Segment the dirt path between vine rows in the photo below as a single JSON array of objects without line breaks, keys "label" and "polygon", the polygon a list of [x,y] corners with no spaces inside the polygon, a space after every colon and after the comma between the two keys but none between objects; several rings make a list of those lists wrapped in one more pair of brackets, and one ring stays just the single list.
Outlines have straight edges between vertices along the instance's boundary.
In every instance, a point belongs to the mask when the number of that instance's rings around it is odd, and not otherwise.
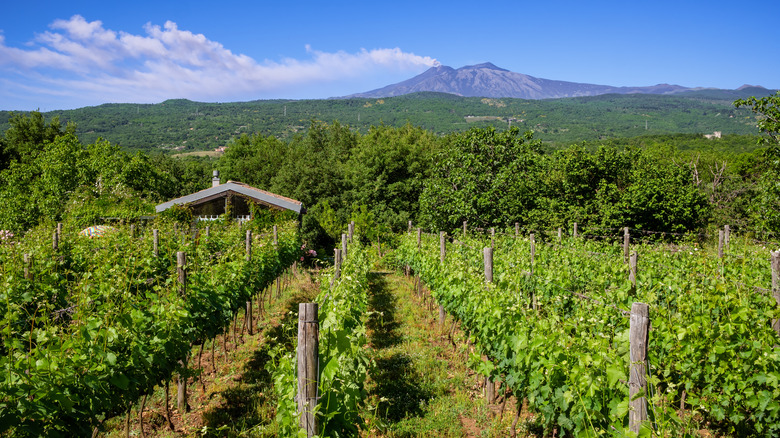
[{"label": "dirt path between vine rows", "polygon": [[449,335],[453,320],[448,317],[444,325],[439,324],[438,309],[427,291],[418,296],[413,278],[403,276],[393,272],[373,272],[370,278],[368,334],[374,365],[370,371],[367,385],[369,410],[364,413],[365,424],[364,437],[414,437],[425,436],[448,437],[477,437],[508,436],[515,409],[514,398],[499,398],[496,404],[488,406],[483,396],[482,379],[466,367],[469,352],[464,335],[457,328]]}]

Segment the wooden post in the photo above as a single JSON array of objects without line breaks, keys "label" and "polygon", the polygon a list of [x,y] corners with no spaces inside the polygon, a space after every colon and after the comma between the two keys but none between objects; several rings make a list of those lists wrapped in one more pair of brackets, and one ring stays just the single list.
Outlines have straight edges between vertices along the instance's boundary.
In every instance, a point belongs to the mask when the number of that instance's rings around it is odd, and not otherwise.
[{"label": "wooden post", "polygon": [[[780,250],[775,252],[771,252],[771,263],[772,283],[771,287],[773,296],[778,306],[780,306]],[[772,321],[773,328],[780,337],[780,319]]]},{"label": "wooden post", "polygon": [[353,241],[354,234],[355,230],[355,222],[353,221],[351,221],[348,228],[348,239],[350,243]]},{"label": "wooden post", "polygon": [[483,252],[485,279],[487,283],[493,283],[493,248],[489,247],[485,247]]},{"label": "wooden post", "polygon": [[298,339],[297,362],[298,376],[298,386],[297,403],[300,416],[299,426],[306,431],[308,438],[318,434],[317,420],[314,412],[317,402],[318,374],[318,303],[299,303]]},{"label": "wooden post", "polygon": [[[440,262],[442,265],[445,263],[446,255],[446,234],[444,231],[440,231]],[[441,303],[439,306],[439,319],[440,327],[444,327],[446,316],[444,307]]]},{"label": "wooden post", "polygon": [[[335,249],[334,252],[334,275],[333,279],[334,281],[338,279],[340,275],[341,265],[342,262],[341,251],[340,249]],[[331,286],[333,283],[332,281]]]},{"label": "wooden post", "polygon": [[276,246],[278,245],[278,236],[277,225],[274,225],[273,228],[273,245]]},{"label": "wooden post", "polygon": [[408,222],[408,232],[411,233],[412,229],[412,222],[410,219]]},{"label": "wooden post", "polygon": [[562,240],[562,228],[560,227],[558,227],[558,242],[560,243]]},{"label": "wooden post", "polygon": [[[533,277],[535,268],[535,234],[531,233],[529,237],[530,239],[530,273]],[[535,290],[532,290],[531,295],[532,308],[535,312],[538,308],[538,304]]]},{"label": "wooden post", "polygon": [[465,238],[467,231],[467,221],[463,221],[463,237]]},{"label": "wooden post", "polygon": [[630,253],[629,254],[630,246],[630,242],[629,227],[624,227],[623,245],[624,253],[624,259],[627,263],[628,262]]},{"label": "wooden post", "polygon": [[578,224],[575,222],[573,225],[573,237],[576,238],[578,237]]},{"label": "wooden post", "polygon": [[727,250],[729,248],[730,236],[730,225],[725,225],[724,228],[724,246]]},{"label": "wooden post", "polygon": [[[419,297],[423,296],[422,295],[422,289],[420,280],[420,276],[419,272],[415,272],[415,279],[416,295]],[[418,252],[420,251],[421,247],[421,237],[422,233],[421,228],[417,228],[417,248]]]},{"label": "wooden post", "polygon": [[346,233],[342,233],[341,238],[341,255],[342,259],[346,259],[348,251],[347,252],[348,242],[348,236]]},{"label": "wooden post", "polygon": [[718,253],[718,258],[723,258],[724,254],[724,230],[719,230],[719,234]]},{"label": "wooden post", "polygon": [[130,236],[131,238],[135,238],[135,224],[131,224],[130,227]]},{"label": "wooden post", "polygon": [[519,236],[519,222],[515,222],[515,238],[518,238]]},{"label": "wooden post", "polygon": [[632,288],[636,291],[637,279],[637,270],[638,258],[638,254],[635,250],[635,252],[631,253],[629,260],[629,279],[632,284]]},{"label": "wooden post", "polygon": [[[488,284],[493,282],[493,247],[487,247],[483,249],[484,263],[485,279]],[[486,402],[491,405],[495,400],[495,382],[491,381],[489,376],[485,376],[485,392]]]},{"label": "wooden post", "polygon": [[495,229],[496,228],[491,228],[490,230],[491,234],[491,248],[494,248]]},{"label": "wooden post", "polygon": [[[189,411],[189,406],[187,400],[187,378],[180,375],[177,378],[177,406],[180,414],[183,414]],[[177,252],[177,270],[180,296],[184,296],[186,292],[187,275],[186,274],[186,253],[181,251]],[[187,360],[180,360],[180,364],[182,368],[186,368]]]},{"label": "wooden post", "polygon": [[186,292],[187,277],[185,268],[186,264],[186,253],[181,251],[177,252],[177,270],[179,289],[179,295],[184,296]]},{"label": "wooden post", "polygon": [[251,261],[252,249],[252,233],[251,229],[246,231],[245,244],[245,253],[246,253],[245,257],[247,262]]},{"label": "wooden post", "polygon": [[35,278],[32,272],[33,258],[31,254],[25,253],[23,254],[24,270],[24,279],[31,281]]},{"label": "wooden post", "polygon": [[444,231],[440,231],[440,260],[441,264],[444,264],[446,255],[446,234]]},{"label": "wooden post", "polygon": [[246,302],[246,322],[248,329],[248,333],[250,336],[253,335],[253,303],[251,300],[247,301]]},{"label": "wooden post", "polygon": [[153,229],[153,253],[156,258],[159,254],[158,248],[159,246],[159,230],[157,229]]},{"label": "wooden post", "polygon": [[649,306],[643,303],[635,302],[632,306],[630,318],[630,330],[629,334],[630,344],[629,397],[629,427],[632,432],[639,433],[642,422],[646,421],[648,417],[647,409],[648,405],[647,400],[648,391],[647,378],[647,351],[649,335]]},{"label": "wooden post", "polygon": [[52,248],[54,252],[58,251],[59,237],[57,230],[54,230],[52,236]]},{"label": "wooden post", "polygon": [[57,225],[56,231],[57,233],[57,238],[58,242],[61,241],[63,224],[60,221]]},{"label": "wooden post", "polygon": [[210,235],[210,226],[206,226],[205,229],[205,236],[208,238]]}]

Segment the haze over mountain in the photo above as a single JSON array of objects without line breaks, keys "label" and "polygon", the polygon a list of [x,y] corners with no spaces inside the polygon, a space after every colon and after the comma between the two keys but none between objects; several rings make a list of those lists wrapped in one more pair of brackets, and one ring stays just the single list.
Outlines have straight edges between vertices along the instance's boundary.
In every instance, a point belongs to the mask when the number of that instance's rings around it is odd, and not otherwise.
[{"label": "haze over mountain", "polygon": [[661,84],[652,86],[618,87],[544,79],[510,71],[496,66],[490,62],[456,69],[441,65],[433,67],[423,73],[408,80],[371,91],[350,95],[344,97],[380,98],[398,96],[418,92],[439,92],[472,97],[539,99],[591,96],[607,94],[670,94],[703,89],[685,87],[677,85]]}]

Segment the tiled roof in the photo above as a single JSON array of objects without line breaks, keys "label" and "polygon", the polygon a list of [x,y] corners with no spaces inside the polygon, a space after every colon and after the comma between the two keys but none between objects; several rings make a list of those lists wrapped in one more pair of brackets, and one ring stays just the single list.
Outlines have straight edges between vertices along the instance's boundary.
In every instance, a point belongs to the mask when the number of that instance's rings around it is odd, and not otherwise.
[{"label": "tiled roof", "polygon": [[196,204],[201,200],[213,199],[214,197],[230,191],[244,195],[266,204],[293,211],[300,214],[304,211],[303,204],[299,201],[295,200],[253,187],[243,183],[235,181],[227,181],[229,182],[212,187],[157,205],[155,210],[159,213],[169,208],[174,205],[191,204]]}]

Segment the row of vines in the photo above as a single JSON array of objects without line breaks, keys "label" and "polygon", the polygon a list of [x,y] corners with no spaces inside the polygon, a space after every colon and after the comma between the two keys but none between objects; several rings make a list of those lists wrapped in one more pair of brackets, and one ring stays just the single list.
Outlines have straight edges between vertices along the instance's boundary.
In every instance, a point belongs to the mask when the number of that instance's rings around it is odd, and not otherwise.
[{"label": "row of vines", "polygon": [[[320,291],[314,301],[318,304],[319,346],[316,406],[313,413],[317,423],[317,436],[357,436],[361,420],[360,411],[365,395],[364,384],[369,369],[370,361],[366,348],[366,322],[368,303],[368,274],[371,266],[365,249],[356,238],[349,244],[347,254],[341,262],[320,274]],[[268,368],[273,377],[275,392],[279,401],[276,420],[280,427],[280,436],[307,436],[306,428],[300,424],[299,402],[295,397],[299,393],[296,377],[296,355],[280,346]]]},{"label": "row of vines", "polygon": [[[503,381],[519,400],[525,400],[549,434],[584,436],[632,436],[628,430],[629,312],[634,301],[649,304],[651,322],[647,369],[649,416],[639,435],[696,436],[701,427],[731,436],[777,436],[780,432],[780,354],[777,349],[778,337],[771,324],[780,314],[771,292],[770,250],[735,238],[721,259],[713,249],[695,243],[654,245],[634,244],[631,249],[639,254],[635,286],[629,279],[629,269],[622,245],[568,237],[540,242],[508,231],[493,238],[458,234],[446,243],[443,262],[439,235],[422,234],[419,241],[411,232],[402,238],[395,256],[398,266],[409,266],[427,284],[436,300],[459,322],[476,348],[470,359],[475,369],[494,380]],[[485,282],[482,248],[493,245],[493,283]]]},{"label": "row of vines", "polygon": [[[90,240],[65,227],[55,250],[48,230],[34,230],[16,242],[0,245],[0,328],[2,335],[0,346],[0,434],[9,433],[15,436],[89,436],[106,419],[126,411],[128,407],[178,375],[185,379],[200,372],[187,366],[193,348],[229,330],[230,323],[245,303],[272,283],[301,253],[296,223],[280,225],[276,244],[271,230],[253,230],[251,256],[247,256],[246,227],[212,224],[208,233],[161,227],[156,245],[151,228],[138,233],[128,227]],[[177,252],[186,252],[186,284],[177,273]]]}]

